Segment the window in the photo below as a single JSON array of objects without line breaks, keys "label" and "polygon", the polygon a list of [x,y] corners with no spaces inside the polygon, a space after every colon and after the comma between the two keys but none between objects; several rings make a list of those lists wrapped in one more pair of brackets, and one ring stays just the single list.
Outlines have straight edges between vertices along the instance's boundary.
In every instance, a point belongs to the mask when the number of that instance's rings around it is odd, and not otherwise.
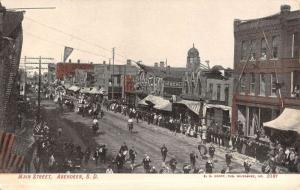
[{"label": "window", "polygon": [[261,73],[263,74],[260,74],[260,94],[261,96],[265,96],[266,94],[266,90],[265,92],[266,86],[266,81],[265,74]]},{"label": "window", "polygon": [[195,86],[194,82],[192,82],[191,93],[194,94],[194,90]]},{"label": "window", "polygon": [[260,56],[262,60],[266,60],[267,56],[267,49],[266,42],[265,38],[262,38],[261,43],[261,56]]},{"label": "window", "polygon": [[186,80],[185,85],[185,93],[188,94],[188,82]]},{"label": "window", "polygon": [[271,75],[271,96],[276,96],[276,92],[277,90],[276,86],[277,82],[276,75],[277,74],[273,73]]},{"label": "window", "polygon": [[252,73],[250,75],[250,94],[253,95],[255,94],[255,75],[256,74]]},{"label": "window", "polygon": [[250,61],[254,61],[256,58],[256,52],[255,54],[256,48],[256,41],[255,40],[251,40],[250,45],[251,50],[250,53]]},{"label": "window", "polygon": [[225,105],[228,105],[229,101],[229,85],[227,84],[226,83],[224,91],[225,97]]},{"label": "window", "polygon": [[245,94],[246,85],[246,81],[245,74],[243,74],[241,78],[240,85],[240,94]]},{"label": "window", "polygon": [[279,48],[279,36],[273,36],[272,41],[272,54],[273,52],[272,58],[276,59],[278,58]]},{"label": "window", "polygon": [[246,60],[247,58],[247,42],[246,41],[242,41],[241,54],[241,60]]},{"label": "window", "polygon": [[212,99],[213,91],[213,84],[209,84],[208,98]]},{"label": "window", "polygon": [[299,58],[300,56],[300,34],[298,31],[296,34],[295,32],[292,36],[292,58]]},{"label": "window", "polygon": [[217,100],[220,101],[221,91],[221,86],[219,83],[217,86]]}]

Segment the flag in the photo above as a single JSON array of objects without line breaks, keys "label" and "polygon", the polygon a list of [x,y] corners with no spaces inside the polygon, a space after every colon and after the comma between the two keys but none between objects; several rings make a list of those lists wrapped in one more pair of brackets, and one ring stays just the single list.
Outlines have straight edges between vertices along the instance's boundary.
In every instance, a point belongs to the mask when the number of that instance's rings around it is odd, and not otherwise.
[{"label": "flag", "polygon": [[13,134],[12,133],[0,132],[0,152],[0,171],[1,173],[6,172],[6,173],[11,172],[17,172],[19,168],[23,165],[24,157],[19,155],[13,154],[12,149],[16,139],[16,136]]},{"label": "flag", "polygon": [[73,48],[69,47],[65,47],[64,52],[64,58],[63,62],[66,62],[67,58],[69,57],[73,50]]}]

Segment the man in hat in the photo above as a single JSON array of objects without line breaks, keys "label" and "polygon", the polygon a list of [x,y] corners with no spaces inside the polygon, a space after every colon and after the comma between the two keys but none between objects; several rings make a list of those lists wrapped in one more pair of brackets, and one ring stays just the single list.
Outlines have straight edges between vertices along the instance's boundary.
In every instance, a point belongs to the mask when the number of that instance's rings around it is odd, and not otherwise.
[{"label": "man in hat", "polygon": [[245,160],[243,166],[244,164],[245,173],[249,173],[250,172],[251,164],[250,160],[248,159]]},{"label": "man in hat", "polygon": [[161,148],[162,159],[164,163],[165,162],[168,150],[166,146],[165,145],[164,143],[162,147]]},{"label": "man in hat", "polygon": [[99,147],[97,147],[94,153],[95,164],[97,167],[98,163],[98,160],[100,156],[99,149]]},{"label": "man in hat", "polygon": [[144,167],[145,173],[149,173],[150,171],[150,167],[151,169],[150,165],[150,161],[151,163],[150,157],[146,154],[145,153],[145,157],[142,162]]},{"label": "man in hat", "polygon": [[211,159],[209,159],[206,163],[205,167],[206,169],[206,173],[212,173],[213,171],[213,163]]},{"label": "man in hat", "polygon": [[228,169],[230,167],[231,161],[233,157],[230,150],[227,150],[227,153],[225,155],[225,159],[227,167]]},{"label": "man in hat", "polygon": [[117,172],[120,173],[123,167],[124,161],[123,155],[119,152],[116,157],[115,161],[117,166]]},{"label": "man in hat", "polygon": [[173,157],[170,161],[169,163],[172,173],[175,173],[176,168],[177,164],[177,160]]},{"label": "man in hat", "polygon": [[210,143],[209,150],[210,151],[208,151],[211,159],[213,159],[215,151],[215,148],[212,143]]},{"label": "man in hat", "polygon": [[101,160],[104,164],[106,160],[106,155],[107,149],[105,144],[104,143],[101,147],[100,145],[99,151],[100,157],[100,162]]},{"label": "man in hat", "polygon": [[128,151],[128,148],[125,141],[122,146],[121,145],[119,152],[124,156],[124,160],[126,156]]},{"label": "man in hat", "polygon": [[133,172],[135,164],[135,159],[137,154],[134,147],[132,145],[132,147],[129,151],[129,158],[131,162],[131,169]]},{"label": "man in hat", "polygon": [[192,166],[192,168],[195,168],[196,161],[197,160],[195,159],[199,157],[195,154],[195,151],[192,151],[192,153],[190,153],[190,162]]}]

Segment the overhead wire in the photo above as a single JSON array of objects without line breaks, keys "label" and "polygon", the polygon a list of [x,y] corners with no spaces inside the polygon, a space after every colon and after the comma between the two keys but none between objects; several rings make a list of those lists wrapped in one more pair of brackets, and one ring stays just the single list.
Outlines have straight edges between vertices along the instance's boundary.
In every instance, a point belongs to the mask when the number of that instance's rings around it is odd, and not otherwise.
[{"label": "overhead wire", "polygon": [[[44,41],[50,43],[55,44],[59,46],[65,47],[66,45],[62,43],[57,43],[59,42],[49,40],[41,37],[39,36],[26,31],[23,32],[33,37],[42,41]],[[73,49],[78,51],[81,52],[89,54],[96,56],[101,57],[108,59],[112,59],[111,58],[106,56],[95,53],[90,51],[84,50],[80,48],[74,47],[72,47]],[[116,60],[116,61],[120,61],[121,62],[120,60]]]},{"label": "overhead wire", "polygon": [[[99,45],[93,42],[89,41],[86,40],[80,37],[66,32],[62,30],[49,25],[43,23],[31,18],[27,16],[25,18],[35,23],[50,29],[62,34],[63,34],[70,37],[74,39],[76,39],[87,44],[92,45],[105,51],[111,52],[112,50]],[[114,54],[124,58],[128,59],[128,57],[119,53],[116,53]],[[132,59],[129,60],[133,61],[131,62],[138,63]]]}]

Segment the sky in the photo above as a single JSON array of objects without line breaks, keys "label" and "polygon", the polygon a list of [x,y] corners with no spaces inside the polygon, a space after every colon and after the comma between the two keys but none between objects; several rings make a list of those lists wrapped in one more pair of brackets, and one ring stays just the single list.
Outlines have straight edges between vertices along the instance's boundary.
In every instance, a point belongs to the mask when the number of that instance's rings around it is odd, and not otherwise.
[{"label": "sky", "polygon": [[46,10],[26,10],[23,25],[24,38],[23,42],[22,57],[26,56],[37,57],[35,56],[53,57],[55,62],[61,62],[64,46],[69,46],[75,49],[69,58],[75,62],[79,59],[83,62],[101,63],[112,58],[112,48],[115,47],[115,64],[126,64],[126,59],[141,60],[147,65],[152,65],[156,62],[167,60],[168,65],[172,67],[185,67],[186,63],[187,51],[194,45],[199,50],[201,62],[210,61],[210,65],[220,65],[233,68],[233,48],[234,44],[233,31],[233,19],[251,19],[271,15],[279,12],[281,4],[290,4],[292,10],[300,9],[300,2],[295,0],[177,0],[61,0],[1,0],[2,4],[8,8],[45,7],[56,7],[56,9]]}]

